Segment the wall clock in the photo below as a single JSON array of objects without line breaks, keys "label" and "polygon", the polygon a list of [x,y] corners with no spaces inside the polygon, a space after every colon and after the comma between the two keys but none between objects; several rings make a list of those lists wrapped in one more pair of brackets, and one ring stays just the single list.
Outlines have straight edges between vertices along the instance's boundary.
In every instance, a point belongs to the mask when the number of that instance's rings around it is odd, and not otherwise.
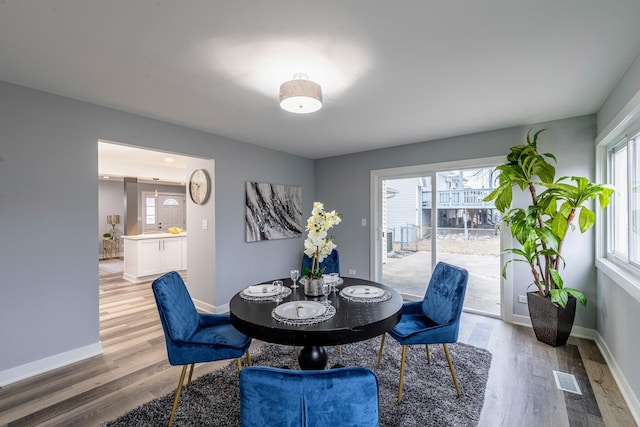
[{"label": "wall clock", "polygon": [[209,197],[210,193],[210,179],[208,173],[203,169],[196,169],[192,174],[190,178],[189,184],[189,188],[190,196],[193,202],[197,204],[202,204],[206,203]]}]

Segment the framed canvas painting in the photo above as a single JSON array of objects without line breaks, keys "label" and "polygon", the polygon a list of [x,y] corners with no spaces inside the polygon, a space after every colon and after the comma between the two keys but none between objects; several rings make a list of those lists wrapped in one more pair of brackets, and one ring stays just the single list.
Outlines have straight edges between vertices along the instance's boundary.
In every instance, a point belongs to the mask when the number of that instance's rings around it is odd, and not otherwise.
[{"label": "framed canvas painting", "polygon": [[246,241],[250,242],[297,237],[301,236],[303,231],[302,212],[302,188],[297,186],[252,182],[246,182]]}]

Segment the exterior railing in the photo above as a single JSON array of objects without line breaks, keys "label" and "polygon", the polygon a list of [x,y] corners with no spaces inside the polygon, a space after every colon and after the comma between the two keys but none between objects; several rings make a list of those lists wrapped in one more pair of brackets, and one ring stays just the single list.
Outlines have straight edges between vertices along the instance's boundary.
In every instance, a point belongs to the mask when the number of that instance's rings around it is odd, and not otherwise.
[{"label": "exterior railing", "polygon": [[[494,190],[492,189],[462,189],[458,190],[437,191],[437,209],[458,208],[494,208],[494,202],[485,202],[482,200]],[[427,209],[432,208],[432,194],[430,190],[422,190],[422,208]]]}]

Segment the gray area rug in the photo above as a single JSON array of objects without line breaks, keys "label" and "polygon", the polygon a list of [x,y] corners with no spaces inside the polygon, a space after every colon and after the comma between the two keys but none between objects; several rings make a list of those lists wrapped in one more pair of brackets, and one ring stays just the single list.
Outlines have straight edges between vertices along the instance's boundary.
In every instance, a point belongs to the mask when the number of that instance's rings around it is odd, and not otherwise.
[{"label": "gray area rug", "polygon": [[[408,348],[404,383],[403,400],[400,405],[396,404],[400,362],[400,345],[388,336],[386,341],[381,368],[376,368],[377,353],[380,341],[380,337],[369,340],[343,346],[343,355],[338,354],[336,347],[328,348],[330,366],[337,364],[369,367],[376,373],[379,382],[380,426],[477,426],[484,401],[485,390],[492,356],[488,351],[460,343],[448,345],[461,389],[462,396],[457,398],[444,353],[441,345],[431,345],[431,365],[427,364],[424,346],[413,346]],[[183,390],[174,426],[239,426],[239,400],[237,367],[234,361],[225,367],[194,380],[189,388]],[[170,394],[142,405],[114,421],[103,424],[108,427],[127,426],[159,426],[167,424],[174,396]],[[264,344],[259,351],[252,353],[252,363],[258,365],[298,369],[297,354],[291,347],[269,344]],[[176,379],[180,369],[176,367]]]}]

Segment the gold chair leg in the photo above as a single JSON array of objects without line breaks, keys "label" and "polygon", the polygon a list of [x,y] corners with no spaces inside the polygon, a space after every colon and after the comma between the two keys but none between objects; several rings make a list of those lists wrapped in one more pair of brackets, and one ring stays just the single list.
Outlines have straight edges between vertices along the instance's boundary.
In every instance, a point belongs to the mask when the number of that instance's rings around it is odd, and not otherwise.
[{"label": "gold chair leg", "polygon": [[191,364],[190,367],[190,371],[188,379],[187,386],[188,387],[190,386],[193,374],[194,368],[194,364]]},{"label": "gold chair leg", "polygon": [[428,364],[430,364],[430,353],[429,348],[427,343],[425,346],[426,351],[427,359]]},{"label": "gold chair leg", "polygon": [[248,349],[245,356],[246,358],[246,362],[247,366],[252,366],[251,358],[250,357],[249,351]]},{"label": "gold chair leg", "polygon": [[340,355],[342,355],[342,345],[338,345],[338,350]]},{"label": "gold chair leg", "polygon": [[240,358],[238,358],[236,359],[237,363],[237,369],[239,373],[242,369],[242,363]]},{"label": "gold chair leg", "polygon": [[401,403],[402,397],[403,383],[404,373],[405,363],[406,351],[407,347],[406,345],[402,345],[401,362],[400,373],[399,386],[397,404]]},{"label": "gold chair leg", "polygon": [[187,368],[188,365],[183,365],[183,366],[175,397],[168,425],[170,427],[172,426],[178,405],[183,384]]},{"label": "gold chair leg", "polygon": [[377,361],[377,367],[379,367],[381,362],[382,353],[385,341],[386,334],[382,334],[381,344],[380,346],[379,353]]},{"label": "gold chair leg", "polygon": [[461,395],[457,379],[455,373],[454,369],[448,349],[447,345],[443,344],[444,351],[446,356],[449,367],[452,377],[457,394],[458,399]]}]

